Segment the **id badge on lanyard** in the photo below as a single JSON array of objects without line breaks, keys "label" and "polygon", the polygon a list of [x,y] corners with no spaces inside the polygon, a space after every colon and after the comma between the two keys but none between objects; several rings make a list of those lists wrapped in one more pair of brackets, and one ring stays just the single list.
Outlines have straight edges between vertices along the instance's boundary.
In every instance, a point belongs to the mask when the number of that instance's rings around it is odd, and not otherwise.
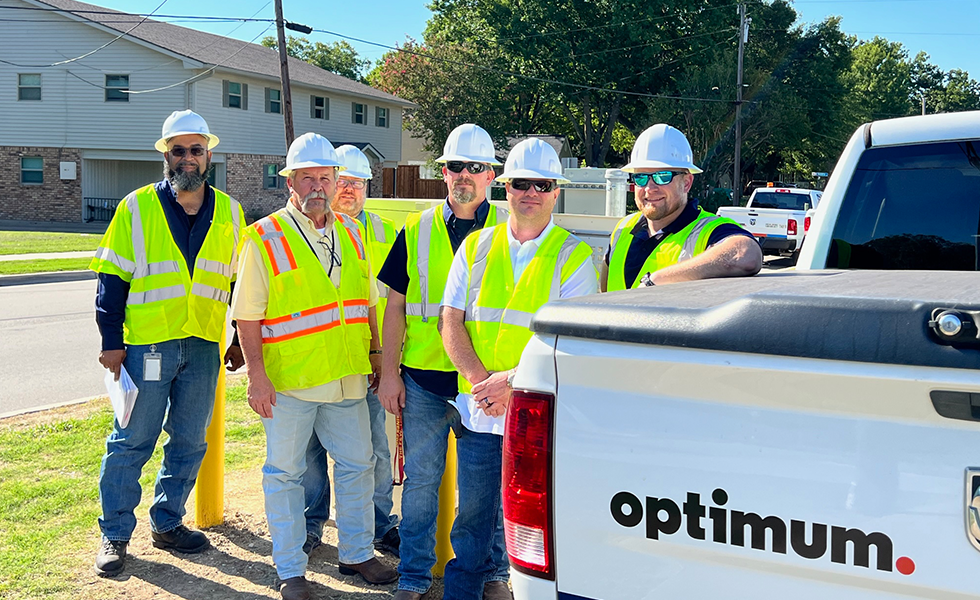
[{"label": "id badge on lanyard", "polygon": [[156,352],[155,344],[150,346],[150,352],[143,354],[143,381],[160,381],[162,369],[162,355]]}]

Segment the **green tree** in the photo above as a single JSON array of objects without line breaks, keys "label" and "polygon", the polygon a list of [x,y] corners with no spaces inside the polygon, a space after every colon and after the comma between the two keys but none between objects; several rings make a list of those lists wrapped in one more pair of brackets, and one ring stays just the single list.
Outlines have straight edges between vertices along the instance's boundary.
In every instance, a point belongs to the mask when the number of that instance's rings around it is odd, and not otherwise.
[{"label": "green tree", "polygon": [[[851,92],[851,107],[852,121],[863,122],[909,115],[914,114],[915,106],[912,99],[915,95],[912,64],[908,57],[908,52],[901,43],[889,41],[876,35],[871,41],[863,42],[855,46],[852,54],[853,59],[851,68],[844,78]],[[928,76],[924,71],[919,71],[919,75]]]},{"label": "green tree", "polygon": [[[370,60],[360,58],[356,50],[347,42],[343,40],[328,45],[321,42],[310,42],[307,38],[287,36],[287,54],[323,69],[343,76],[356,81],[362,81],[364,74],[371,64]],[[261,41],[261,45],[274,49],[278,49],[278,42],[275,36],[266,36]]]}]

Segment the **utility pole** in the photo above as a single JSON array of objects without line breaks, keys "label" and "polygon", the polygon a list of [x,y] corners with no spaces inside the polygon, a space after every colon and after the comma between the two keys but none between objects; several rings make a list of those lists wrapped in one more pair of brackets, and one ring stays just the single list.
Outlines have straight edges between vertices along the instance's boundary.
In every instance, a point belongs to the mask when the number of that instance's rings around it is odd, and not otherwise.
[{"label": "utility pole", "polygon": [[740,182],[741,172],[741,147],[742,143],[741,114],[743,95],[743,68],[744,46],[748,38],[748,20],[746,16],[746,7],[744,3],[740,3],[738,7],[740,20],[739,33],[736,98],[734,171],[733,178],[733,205],[738,206],[742,190]]},{"label": "utility pole", "polygon": [[281,0],[275,0],[276,23],[278,40],[278,47],[280,59],[280,69],[282,109],[284,120],[285,138],[287,150],[295,138],[291,102],[290,81],[288,69],[288,59],[286,38],[284,29],[285,25]]}]

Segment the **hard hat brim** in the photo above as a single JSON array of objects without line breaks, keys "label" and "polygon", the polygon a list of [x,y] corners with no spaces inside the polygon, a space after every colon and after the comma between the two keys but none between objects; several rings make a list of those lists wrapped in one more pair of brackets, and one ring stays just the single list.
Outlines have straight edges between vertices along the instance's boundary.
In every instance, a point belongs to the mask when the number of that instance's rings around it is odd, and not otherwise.
[{"label": "hard hat brim", "polygon": [[313,160],[309,161],[306,161],[292,165],[279,171],[279,175],[286,177],[290,176],[293,171],[310,168],[327,167],[337,167],[338,171],[345,171],[347,168],[336,161],[324,160]]},{"label": "hard hat brim", "polygon": [[364,180],[368,180],[372,179],[373,175],[369,173],[367,174],[357,171],[352,170],[348,168],[343,169],[343,176],[348,177]]},{"label": "hard hat brim", "polygon": [[168,151],[167,144],[167,140],[180,136],[187,135],[196,135],[208,138],[208,150],[210,150],[218,145],[219,141],[218,137],[212,134],[207,134],[196,131],[185,131],[183,132],[176,132],[169,136],[160,138],[155,144],[154,147],[159,152],[164,153]]},{"label": "hard hat brim", "polygon": [[542,179],[555,180],[559,185],[571,183],[565,176],[561,173],[523,169],[518,169],[511,171],[506,171],[496,178],[496,180],[505,183],[509,182],[515,179]]},{"label": "hard hat brim", "polygon": [[466,156],[458,154],[444,154],[434,161],[440,163],[445,163],[451,161],[475,162],[497,166],[501,166],[503,163],[493,160],[488,161],[483,158],[478,158]]},{"label": "hard hat brim", "polygon": [[620,169],[628,173],[635,173],[639,171],[656,170],[676,170],[683,169],[688,171],[692,174],[696,174],[704,172],[700,168],[693,164],[689,163],[669,163],[661,161],[644,160],[640,161],[632,161]]}]

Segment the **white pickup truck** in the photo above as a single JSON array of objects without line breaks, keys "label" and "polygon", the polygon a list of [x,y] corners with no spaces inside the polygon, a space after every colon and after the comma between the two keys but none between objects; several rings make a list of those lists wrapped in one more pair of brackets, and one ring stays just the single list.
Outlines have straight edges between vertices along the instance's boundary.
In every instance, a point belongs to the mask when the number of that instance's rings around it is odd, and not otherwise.
[{"label": "white pickup truck", "polygon": [[807,189],[779,187],[763,187],[753,191],[745,207],[719,207],[717,214],[734,220],[758,239],[765,253],[793,253],[801,246],[805,235],[804,221],[807,211],[817,207],[823,192]]},{"label": "white pickup truck", "polygon": [[796,271],[631,290],[547,304],[533,319],[535,334],[522,356],[506,421],[503,475],[505,529],[516,600],[752,599],[773,598],[855,600],[891,598],[980,599],[980,275],[976,272],[980,226],[980,112],[875,122],[861,127],[847,146],[830,181]]}]

